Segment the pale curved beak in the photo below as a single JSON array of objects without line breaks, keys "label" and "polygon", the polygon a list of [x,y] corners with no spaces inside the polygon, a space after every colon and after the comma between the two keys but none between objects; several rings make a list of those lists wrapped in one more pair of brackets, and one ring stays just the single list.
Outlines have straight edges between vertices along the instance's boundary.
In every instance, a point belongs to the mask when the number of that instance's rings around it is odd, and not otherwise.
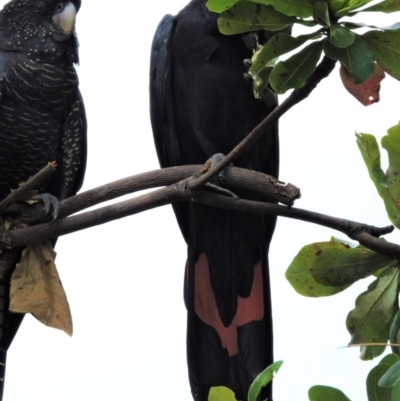
[{"label": "pale curved beak", "polygon": [[76,11],[75,7],[72,2],[68,2],[61,11],[55,14],[52,19],[54,23],[61,27],[61,28],[68,37],[73,33],[75,29],[76,15]]}]

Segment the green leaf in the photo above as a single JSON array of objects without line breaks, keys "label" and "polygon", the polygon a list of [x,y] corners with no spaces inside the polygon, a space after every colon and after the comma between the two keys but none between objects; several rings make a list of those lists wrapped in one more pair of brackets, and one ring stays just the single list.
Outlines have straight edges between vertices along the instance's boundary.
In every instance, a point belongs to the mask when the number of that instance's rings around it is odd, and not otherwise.
[{"label": "green leaf", "polygon": [[367,377],[367,391],[368,401],[391,401],[391,395],[392,391],[391,388],[383,388],[378,386],[379,380],[388,369],[389,368],[383,365],[378,365],[371,370]]},{"label": "green leaf", "polygon": [[381,365],[387,365],[389,368],[395,364],[399,361],[399,357],[395,354],[391,353],[383,357],[381,361],[378,363]]},{"label": "green leaf", "polygon": [[388,13],[397,12],[395,11],[400,11],[400,0],[385,0],[373,6],[363,9],[362,11],[374,12],[377,11]]},{"label": "green leaf", "polygon": [[[381,355],[385,352],[386,348],[386,346],[382,346],[372,345],[370,346],[361,346],[360,349],[360,354],[359,358],[364,361],[368,361],[372,360]],[[386,336],[384,336],[377,339],[375,343],[384,343],[387,341]]]},{"label": "green leaf", "polygon": [[325,250],[325,251],[330,248],[335,249],[348,249],[348,246],[335,240],[329,242],[317,243],[303,247],[293,260],[285,274],[286,278],[295,290],[302,295],[312,297],[318,297],[334,295],[344,290],[349,287],[349,285],[339,286],[330,286],[319,284],[314,278],[311,273],[315,266],[316,260],[321,248]]},{"label": "green leaf", "polygon": [[384,172],[381,168],[380,157],[380,153],[376,138],[370,134],[361,133],[356,135],[357,144],[366,164],[370,174],[372,181],[382,187],[387,189],[386,177]]},{"label": "green leaf", "polygon": [[284,0],[286,1],[278,0],[249,0],[253,2],[266,5],[271,5],[275,9],[280,12],[286,15],[291,16],[295,16],[303,18],[311,17],[313,12],[313,4],[316,0]]},{"label": "green leaf", "polygon": [[[390,220],[397,228],[400,228],[400,214],[398,206],[392,197],[386,175],[381,168],[379,148],[375,136],[368,134],[357,134],[357,143],[366,165],[371,179],[384,202],[387,213]],[[400,139],[396,134],[397,130],[390,129],[391,135],[397,136],[391,140],[387,141],[386,144],[391,150],[392,155],[396,148],[389,145],[393,142],[400,140]],[[395,170],[392,166],[391,172],[395,174]],[[397,187],[396,180],[393,184]],[[396,160],[395,156],[392,160]]]},{"label": "green leaf", "polygon": [[267,6],[247,1],[241,1],[229,10],[223,12],[218,20],[218,26],[221,33],[229,35],[264,29],[272,31],[277,31],[282,29],[296,21],[296,18],[285,15],[277,11],[270,6]]},{"label": "green leaf", "polygon": [[314,27],[318,25],[319,25],[318,22],[311,20],[301,20],[301,19],[296,21],[297,24],[303,25],[307,27]]},{"label": "green leaf", "polygon": [[248,397],[248,401],[256,401],[256,400],[262,389],[264,387],[270,382],[271,382],[275,375],[279,370],[283,363],[283,361],[277,361],[269,366],[255,378],[249,389]]},{"label": "green leaf", "polygon": [[[379,345],[371,345],[367,346],[361,346],[360,349],[360,356],[359,356],[361,360],[366,361],[372,360],[381,355],[386,351],[387,347],[386,345],[381,346]],[[378,344],[386,344],[388,339],[388,334],[390,331],[390,327],[392,323],[394,317],[397,312],[397,308],[396,305],[393,312],[393,316],[386,329],[382,331],[382,335],[375,340],[374,342]]]},{"label": "green leaf", "polygon": [[237,401],[235,395],[233,391],[226,387],[221,386],[219,387],[211,387],[208,397],[208,401]]},{"label": "green leaf", "polygon": [[208,0],[206,4],[206,7],[212,12],[220,13],[232,7],[241,0]]},{"label": "green leaf", "polygon": [[[265,99],[265,91],[270,89],[266,89],[268,85],[269,81],[269,78],[272,71],[272,67],[266,67],[259,71],[259,72],[254,79],[253,83],[254,95],[257,99]],[[275,98],[275,93],[274,95],[274,100]]]},{"label": "green leaf", "polygon": [[400,30],[396,31],[375,31],[366,32],[362,37],[371,51],[373,52],[378,63],[385,71],[396,79],[400,80]]},{"label": "green leaf", "polygon": [[400,382],[399,382],[392,388],[392,392],[391,401],[399,401],[400,399]]},{"label": "green leaf", "polygon": [[328,4],[325,2],[321,1],[317,1],[314,5],[313,13],[314,19],[318,20],[323,26],[330,26],[330,20],[329,15]]},{"label": "green leaf", "polygon": [[255,56],[252,61],[253,61],[252,65],[249,70],[249,73],[255,78],[261,69],[265,67],[273,60],[282,55],[291,51],[304,44],[308,40],[321,35],[312,34],[308,35],[304,35],[297,37],[292,37],[291,35],[284,33],[278,33],[271,38]]},{"label": "green leaf", "polygon": [[363,40],[356,36],[353,44],[345,48],[339,48],[335,46],[328,41],[325,41],[324,51],[327,57],[340,61],[344,65],[345,65],[353,78],[355,83],[360,84],[368,80],[373,74],[375,70],[374,58],[374,54],[368,49],[367,45]]},{"label": "green leaf", "polygon": [[387,130],[388,135],[382,137],[381,144],[383,148],[387,151],[389,159],[389,167],[386,173],[386,180],[391,201],[395,207],[397,211],[400,209],[400,142],[400,125],[398,124]]},{"label": "green leaf", "polygon": [[379,387],[394,387],[400,380],[400,361],[399,361],[394,364],[394,365],[390,367],[386,373],[381,377],[378,383]]},{"label": "green leaf", "polygon": [[382,171],[380,163],[380,152],[375,138],[369,134],[357,134],[357,143],[367,166],[371,180],[373,181],[379,194],[383,200],[390,220],[397,228],[400,228],[400,181],[399,177],[400,173],[400,126],[398,123],[387,131],[388,134],[382,138],[382,146],[387,150],[389,158],[389,167],[386,174]]},{"label": "green leaf", "polygon": [[330,35],[329,39],[330,43],[336,47],[341,48],[345,48],[353,44],[355,40],[356,36],[356,35],[346,29],[343,28],[336,24],[331,27],[330,31]]},{"label": "green leaf", "polygon": [[345,21],[341,23],[345,28],[349,29],[368,28],[382,30],[386,31],[389,30],[399,30],[400,28],[400,23],[398,22],[388,26],[380,27],[373,25],[362,23],[357,23],[346,21]]},{"label": "green leaf", "polygon": [[379,364],[372,369],[368,375],[366,383],[367,387],[367,391],[368,401],[396,401],[392,397],[392,388],[384,388],[379,386],[378,383],[382,376],[388,371],[390,367],[397,363],[398,359],[397,355],[393,354],[389,354],[382,359]]},{"label": "green leaf", "polygon": [[389,257],[377,253],[365,248],[353,248],[339,247],[335,248],[329,247],[325,247],[321,244],[313,244],[314,256],[313,261],[314,265],[310,273],[317,283],[327,286],[341,287],[352,284],[357,281],[370,275],[381,268],[388,265],[393,262]]},{"label": "green leaf", "polygon": [[[373,0],[349,0],[347,1],[346,1],[343,8],[335,13],[336,18],[337,17],[342,17],[349,14],[352,10],[356,10],[367,4]],[[354,12],[351,14],[355,14],[358,12]]]},{"label": "green leaf", "polygon": [[329,8],[335,13],[343,8],[344,4],[345,4],[345,0],[329,0]]},{"label": "green leaf", "polygon": [[270,83],[275,92],[279,94],[284,94],[287,90],[304,86],[306,80],[314,71],[321,55],[324,41],[320,41],[309,45],[285,61],[282,61],[277,64],[270,75]]},{"label": "green leaf", "polygon": [[387,269],[373,282],[369,286],[367,291],[358,296],[356,303],[356,307],[347,315],[346,325],[348,330],[351,335],[351,340],[350,344],[356,344],[381,342],[383,337],[385,343],[389,336],[390,325],[398,309],[397,303],[397,293],[399,271],[395,266]]},{"label": "green leaf", "polygon": [[310,401],[351,401],[342,391],[333,387],[318,385],[309,388],[308,396]]},{"label": "green leaf", "polygon": [[[400,344],[400,311],[398,311],[393,320],[390,330],[390,334],[389,338],[391,344]],[[400,355],[400,346],[392,345],[391,348],[393,353]]]}]

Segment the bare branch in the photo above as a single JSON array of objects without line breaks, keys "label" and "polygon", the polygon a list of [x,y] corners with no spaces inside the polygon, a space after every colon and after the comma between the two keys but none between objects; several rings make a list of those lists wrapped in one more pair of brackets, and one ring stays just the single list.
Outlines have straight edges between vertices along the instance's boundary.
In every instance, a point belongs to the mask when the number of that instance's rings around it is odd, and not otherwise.
[{"label": "bare branch", "polygon": [[369,249],[396,259],[400,258],[400,246],[396,244],[385,241],[379,240],[378,237],[392,232],[394,228],[393,226],[382,227],[382,228],[322,214],[302,209],[294,208],[254,201],[242,200],[234,200],[230,198],[205,192],[203,192],[193,197],[195,202],[215,207],[233,210],[280,216],[299,220],[316,224],[337,230],[345,234],[350,238],[355,240]]},{"label": "bare branch", "polygon": [[[60,202],[60,209],[59,218],[65,217],[101,203],[125,195],[139,191],[158,187],[171,185],[188,177],[192,177],[196,173],[201,170],[203,166],[199,165],[185,166],[174,167],[156,170],[136,175],[113,182],[87,191],[75,196],[71,197]],[[225,179],[227,186],[234,188],[240,188],[258,193],[270,200],[291,206],[296,199],[300,198],[300,193],[299,189],[290,183],[286,184],[268,175],[250,170],[233,167],[227,169]],[[43,218],[42,205],[35,205],[19,204],[13,206],[7,210],[7,213],[14,213],[23,215],[19,218],[23,222],[31,224]]]},{"label": "bare branch", "polygon": [[203,191],[194,195],[187,187],[190,178],[167,187],[121,202],[92,211],[61,219],[49,224],[40,224],[33,227],[10,230],[6,232],[0,240],[0,248],[17,247],[43,239],[56,237],[105,223],[154,208],[172,203],[187,201],[192,201],[211,206],[239,211],[281,216],[309,222],[331,228],[339,231],[358,241],[368,248],[394,258],[400,258],[400,246],[395,244],[377,239],[381,235],[387,234],[393,231],[393,226],[380,228],[352,221],[325,215],[301,209],[292,208],[274,204],[244,200],[236,200],[232,198]]},{"label": "bare branch", "polygon": [[314,72],[307,80],[305,84],[302,88],[294,90],[288,98],[272,112],[240,142],[226,157],[213,168],[209,170],[203,175],[200,178],[189,183],[189,189],[195,192],[197,191],[208,182],[214,178],[223,170],[235,160],[258,139],[261,135],[265,133],[266,129],[278,121],[280,117],[293,107],[295,105],[309,96],[312,91],[314,90],[321,80],[327,77],[335,67],[336,61],[325,56]]},{"label": "bare branch", "polygon": [[10,230],[4,233],[0,241],[0,248],[11,248],[21,246],[45,239],[53,238],[102,224],[131,215],[172,203],[183,201],[188,201],[193,196],[191,192],[185,189],[187,180],[180,182],[180,183],[139,196],[132,199],[107,206],[88,212],[57,220],[52,223],[39,224],[28,228]]}]

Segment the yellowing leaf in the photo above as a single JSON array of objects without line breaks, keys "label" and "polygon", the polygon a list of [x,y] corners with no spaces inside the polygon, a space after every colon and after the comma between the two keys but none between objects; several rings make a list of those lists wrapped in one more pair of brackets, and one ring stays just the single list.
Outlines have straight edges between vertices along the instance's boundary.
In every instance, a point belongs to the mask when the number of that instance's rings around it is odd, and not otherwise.
[{"label": "yellowing leaf", "polygon": [[30,313],[45,325],[62,330],[71,336],[73,331],[72,324],[72,319],[67,298],[59,277],[54,261],[56,254],[52,248],[50,241],[47,240],[27,246],[23,251],[21,261],[17,266],[11,277],[10,294],[10,311],[16,313]]},{"label": "yellowing leaf", "polygon": [[351,94],[361,103],[365,106],[367,106],[380,101],[380,96],[379,94],[380,90],[380,83],[385,77],[385,73],[383,69],[377,64],[375,66],[375,71],[371,77],[366,81],[360,84],[356,84],[353,78],[346,67],[342,65],[340,69],[340,74],[343,84],[347,91]]},{"label": "yellowing leaf", "polygon": [[222,386],[218,387],[211,387],[208,397],[208,401],[236,401],[236,398],[233,392],[233,391],[226,387]]}]

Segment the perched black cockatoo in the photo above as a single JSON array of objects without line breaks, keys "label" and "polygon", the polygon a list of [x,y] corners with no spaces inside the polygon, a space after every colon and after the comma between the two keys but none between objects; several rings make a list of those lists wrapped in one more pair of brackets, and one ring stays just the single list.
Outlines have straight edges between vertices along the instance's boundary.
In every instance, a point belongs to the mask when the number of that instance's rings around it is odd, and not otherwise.
[{"label": "perched black cockatoo", "polygon": [[[38,191],[48,198],[52,196],[60,200],[73,195],[79,190],[82,184],[86,162],[86,120],[83,102],[78,86],[78,78],[74,66],[78,61],[78,45],[75,29],[76,15],[81,5],[81,0],[12,0],[4,6],[0,13],[0,198],[6,197],[12,188],[17,188],[19,183],[25,181],[40,170],[50,161],[55,161],[57,165],[56,172],[38,186]],[[10,275],[20,258],[20,251],[8,251],[12,262],[0,278],[1,313],[0,318],[0,401],[3,394],[6,354],[24,316],[8,312],[8,295]],[[7,259],[3,251],[2,258]]]},{"label": "perched black cockatoo", "polygon": [[[196,401],[207,401],[210,386],[226,386],[233,390],[238,400],[247,400],[247,393],[252,380],[273,361],[273,340],[268,259],[268,250],[276,221],[275,217],[229,211],[195,204],[176,204],[174,208],[179,225],[188,246],[184,293],[188,314],[187,352],[189,376],[193,396]],[[268,105],[253,97],[252,89],[243,76],[246,71],[243,61],[252,57],[251,41],[242,35],[224,36],[217,29],[217,15],[208,11],[203,0],[193,0],[175,17],[166,15],[159,25],[152,44],[150,75],[150,106],[152,126],[159,160],[162,167],[203,163],[213,155],[219,153],[228,154],[277,104]],[[274,126],[235,162],[236,166],[263,172],[278,177],[278,128]],[[261,200],[259,196],[243,191],[235,191],[242,198]],[[272,399],[271,385],[264,389],[263,398]]]}]

